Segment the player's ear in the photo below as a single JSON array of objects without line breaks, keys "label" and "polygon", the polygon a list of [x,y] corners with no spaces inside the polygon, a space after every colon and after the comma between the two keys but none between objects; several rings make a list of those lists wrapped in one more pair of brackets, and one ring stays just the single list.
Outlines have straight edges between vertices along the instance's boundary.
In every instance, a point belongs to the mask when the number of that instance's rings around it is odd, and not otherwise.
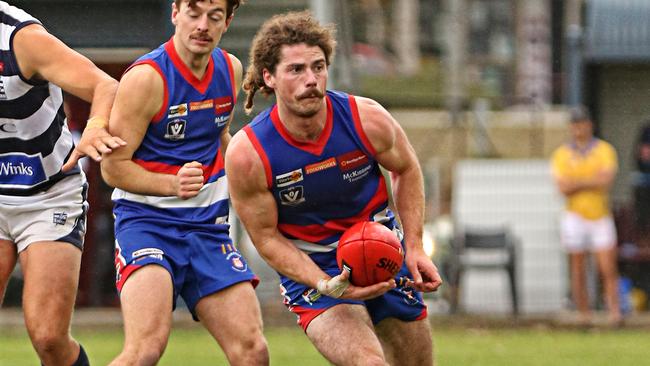
[{"label": "player's ear", "polygon": [[275,78],[271,72],[268,69],[264,68],[262,72],[264,74],[262,75],[266,86],[273,89],[275,88]]},{"label": "player's ear", "polygon": [[174,26],[178,25],[177,24],[177,22],[176,18],[179,12],[179,10],[174,1],[171,6],[172,6],[171,17],[171,21]]},{"label": "player's ear", "polygon": [[227,18],[226,18],[225,22],[225,26],[224,33],[227,32],[228,29],[231,23],[234,16],[234,13]]}]

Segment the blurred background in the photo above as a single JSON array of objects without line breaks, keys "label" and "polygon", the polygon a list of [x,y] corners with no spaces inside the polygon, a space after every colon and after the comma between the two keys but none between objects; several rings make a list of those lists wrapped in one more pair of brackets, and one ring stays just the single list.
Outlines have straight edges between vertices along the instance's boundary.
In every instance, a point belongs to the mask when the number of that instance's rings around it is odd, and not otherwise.
[{"label": "blurred background", "polygon": [[[611,196],[617,225],[623,304],[627,314],[644,314],[650,289],[650,171],[645,170],[637,153],[641,134],[650,112],[650,0],[249,0],[238,11],[220,46],[237,56],[247,66],[250,41],[261,23],[271,15],[291,10],[312,9],[321,21],[336,23],[339,44],[328,87],[377,99],[400,122],[413,144],[426,175],[426,247],[448,282],[436,294],[426,294],[432,314],[456,312],[510,316],[555,317],[571,308],[566,258],[559,243],[558,218],[564,202],[554,186],[548,161],[552,151],[568,139],[568,106],[585,103],[592,112],[598,135],[613,144],[618,153],[620,170]],[[53,33],[117,79],[132,61],[167,40],[173,32],[169,0],[9,0],[38,18]],[[98,164],[84,164],[90,181],[90,210],[77,307],[119,307],[114,285],[113,236],[110,190],[101,180]],[[466,271],[459,287],[448,281],[459,255],[453,246],[459,234],[469,226],[505,230],[517,247],[509,271]],[[287,313],[281,304],[276,275],[257,255],[234,216],[232,235],[262,280],[257,292],[266,312]],[[69,125],[81,131],[89,113],[87,103],[68,95],[66,101]],[[19,267],[13,274],[3,307],[20,306],[21,275]],[[258,97],[251,117],[242,112],[240,95],[233,133],[273,101]],[[593,265],[590,285],[594,305],[602,309],[596,272]],[[498,254],[479,255],[478,261],[499,261]]]}]

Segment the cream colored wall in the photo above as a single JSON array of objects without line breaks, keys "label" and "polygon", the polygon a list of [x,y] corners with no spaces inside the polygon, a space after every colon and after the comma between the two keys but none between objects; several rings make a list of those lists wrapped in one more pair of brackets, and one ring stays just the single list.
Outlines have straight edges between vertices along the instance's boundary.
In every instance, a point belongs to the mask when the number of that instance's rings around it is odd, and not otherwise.
[{"label": "cream colored wall", "polygon": [[[432,166],[439,168],[440,196],[440,211],[448,213],[454,163],[460,159],[481,157],[477,136],[477,122],[473,113],[464,114],[456,127],[452,123],[449,113],[444,111],[393,110],[389,111],[403,127],[417,154],[419,159],[425,170]],[[494,147],[494,151],[486,157],[505,158],[549,158],[552,151],[566,140],[567,134],[568,115],[564,109],[537,112],[527,111],[518,111],[488,112],[485,124],[488,136]]]}]

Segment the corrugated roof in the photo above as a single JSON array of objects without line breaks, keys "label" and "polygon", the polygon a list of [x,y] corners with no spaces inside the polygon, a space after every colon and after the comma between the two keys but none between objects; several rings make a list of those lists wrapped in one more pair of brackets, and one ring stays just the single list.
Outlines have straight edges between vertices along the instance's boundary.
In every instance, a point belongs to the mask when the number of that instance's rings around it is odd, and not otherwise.
[{"label": "corrugated roof", "polygon": [[587,60],[595,62],[650,62],[650,0],[588,0],[586,9],[585,30],[585,56]]}]

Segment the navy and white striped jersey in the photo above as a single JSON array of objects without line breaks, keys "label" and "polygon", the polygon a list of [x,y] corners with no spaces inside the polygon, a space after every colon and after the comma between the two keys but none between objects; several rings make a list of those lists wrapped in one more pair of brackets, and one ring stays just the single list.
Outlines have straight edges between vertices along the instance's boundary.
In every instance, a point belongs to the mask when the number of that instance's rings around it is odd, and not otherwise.
[{"label": "navy and white striped jersey", "polygon": [[79,165],[67,173],[61,173],[61,167],[74,148],[72,136],[67,126],[63,105],[62,91],[59,87],[46,81],[34,80],[27,80],[21,73],[14,53],[13,42],[16,32],[29,24],[41,24],[38,20],[20,9],[0,0],[0,196],[27,196],[47,189],[64,177],[80,173]]}]

